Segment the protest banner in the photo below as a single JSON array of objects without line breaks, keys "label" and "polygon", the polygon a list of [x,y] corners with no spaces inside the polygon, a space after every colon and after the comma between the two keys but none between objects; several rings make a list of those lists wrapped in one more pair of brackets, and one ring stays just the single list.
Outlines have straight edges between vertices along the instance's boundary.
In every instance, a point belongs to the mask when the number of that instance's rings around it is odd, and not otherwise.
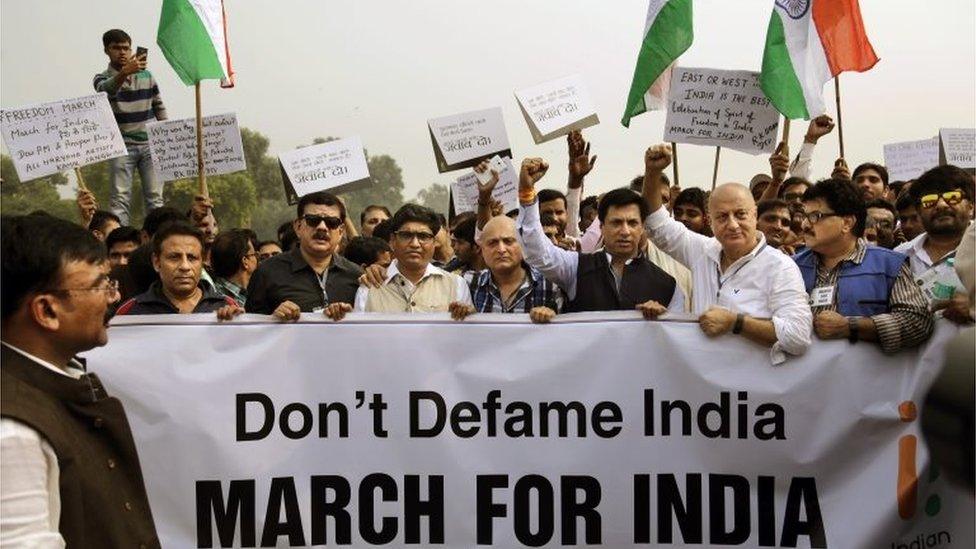
[{"label": "protest banner", "polygon": [[484,110],[469,112],[428,120],[428,126],[439,172],[443,173],[477,165],[480,161],[495,155],[512,157],[501,108],[492,108]]},{"label": "protest banner", "polygon": [[68,170],[126,155],[127,150],[105,93],[46,103],[37,104],[0,111],[0,121],[4,142],[8,149],[16,171],[21,181],[32,180]]},{"label": "protest banner", "polygon": [[927,348],[886,357],[871,343],[816,341],[805,355],[771,367],[768,349],[735,335],[708,339],[694,322],[646,322],[635,312],[563,314],[551,325],[530,325],[526,315],[474,315],[459,325],[446,315],[350,315],[339,324],[310,313],[294,325],[249,315],[219,325],[208,315],[162,315],[116,318],[109,331],[110,345],[87,353],[88,366],[125,405],[163,547],[298,546],[327,544],[515,547],[529,545],[820,547],[906,549],[921,538],[927,547],[972,547],[974,501],[932,470],[917,416],[927,388],[940,366],[946,341],[959,330],[942,322]]},{"label": "protest banner", "polygon": [[916,178],[926,171],[939,165],[939,137],[916,141],[902,142],[883,145],[883,151],[885,162],[885,166],[889,174],[889,181],[908,181]]},{"label": "protest banner", "polygon": [[310,193],[327,190],[333,193],[352,191],[370,185],[370,177],[364,148],[360,137],[351,137],[310,146],[303,147],[280,154],[278,158],[286,194],[289,204],[296,204],[299,198]]},{"label": "protest banner", "polygon": [[725,147],[751,154],[772,153],[775,147],[779,123],[779,114],[766,97],[759,85],[758,73],[749,71],[680,67],[676,67],[672,75],[668,101],[668,110],[665,125],[664,141]]},{"label": "protest banner", "polygon": [[954,165],[960,168],[973,170],[976,166],[976,129],[970,128],[942,128],[939,133],[942,164]]},{"label": "protest banner", "polygon": [[[498,172],[499,180],[492,192],[492,197],[501,203],[505,212],[518,208],[518,173],[509,158],[504,158],[496,155],[489,163],[489,169]],[[476,213],[479,194],[478,185],[480,180],[474,171],[461,176],[451,184],[452,197],[455,214],[471,211]]]},{"label": "protest banner", "polygon": [[572,131],[578,130],[598,124],[599,120],[587,90],[580,75],[572,75],[537,85],[520,91],[516,91],[515,95],[535,143],[539,144],[566,135]]},{"label": "protest banner", "polygon": [[[160,180],[169,181],[198,176],[198,148],[196,119],[185,119],[151,122],[146,125],[155,174]],[[207,116],[202,119],[203,135],[203,157],[205,174],[211,176],[246,170],[246,165],[238,123],[234,113]],[[202,190],[206,181],[201,181]]]}]

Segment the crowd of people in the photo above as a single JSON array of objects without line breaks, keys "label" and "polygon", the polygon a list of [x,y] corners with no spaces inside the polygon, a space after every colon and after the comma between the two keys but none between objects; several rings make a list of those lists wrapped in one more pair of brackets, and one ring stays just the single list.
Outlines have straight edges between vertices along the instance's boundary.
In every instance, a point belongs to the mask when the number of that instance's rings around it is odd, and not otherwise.
[{"label": "crowd of people", "polygon": [[[809,169],[819,139],[832,132],[833,122],[824,115],[811,121],[798,155],[791,163],[782,144],[770,158],[770,173],[753,176],[748,184],[726,183],[709,190],[672,186],[665,174],[672,161],[669,145],[653,145],[645,151],[642,174],[599,195],[583,192],[598,162],[580,131],[568,135],[566,191],[538,188],[550,169],[546,159],[526,157],[519,168],[518,208],[505,213],[492,194],[499,178],[486,161],[474,167],[488,182],[480,185],[476,211],[446,215],[418,205],[370,205],[358,214],[359,226],[341,198],[326,191],[301,196],[293,220],[283,223],[273,239],[264,240],[250,229],[221,227],[207,196],[197,196],[188,212],[164,205],[147,163],[145,120],[166,117],[159,91],[125,33],[110,31],[103,40],[110,67],[95,78],[95,88],[110,94],[130,155],[113,161],[111,210],[102,210],[90,191],[77,196],[85,228],[40,212],[2,219],[4,516],[2,530],[43,543],[45,533],[109,547],[122,538],[156,545],[151,521],[125,518],[150,516],[133,443],[121,408],[75,358],[77,354],[106,343],[108,319],[115,315],[210,314],[226,322],[247,311],[287,322],[311,312],[341,322],[348,313],[449,313],[458,323],[475,314],[527,313],[534,323],[546,323],[566,312],[637,310],[647,319],[690,314],[709,338],[731,333],[767,348],[774,366],[805,352],[814,341],[840,339],[877,346],[887,354],[918,347],[931,336],[937,316],[958,324],[973,324],[974,177],[949,164],[931,169],[913,181],[890,181],[884,166],[867,162],[850,169],[842,158],[826,178],[815,178]],[[135,166],[141,174],[148,213],[140,229],[128,225],[128,191]],[[84,497],[88,489],[109,498],[97,514],[67,506],[60,522],[52,502]],[[70,432],[103,432],[82,445]],[[64,401],[84,412],[65,412]]]}]

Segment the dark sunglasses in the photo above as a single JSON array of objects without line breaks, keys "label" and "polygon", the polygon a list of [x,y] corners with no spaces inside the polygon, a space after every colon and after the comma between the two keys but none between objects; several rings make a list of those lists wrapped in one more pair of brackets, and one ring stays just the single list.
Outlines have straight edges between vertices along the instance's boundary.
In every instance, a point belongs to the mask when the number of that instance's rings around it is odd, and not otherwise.
[{"label": "dark sunglasses", "polygon": [[330,231],[338,228],[343,225],[343,221],[339,217],[307,214],[302,217],[307,226],[314,229],[324,222],[326,226]]}]

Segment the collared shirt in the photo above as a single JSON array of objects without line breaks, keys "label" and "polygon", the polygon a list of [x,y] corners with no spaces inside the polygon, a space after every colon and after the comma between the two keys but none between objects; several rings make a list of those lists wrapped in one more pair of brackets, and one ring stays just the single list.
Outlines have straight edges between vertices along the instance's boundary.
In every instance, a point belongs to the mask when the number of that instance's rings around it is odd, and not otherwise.
[{"label": "collared shirt", "polygon": [[220,277],[215,277],[213,281],[216,292],[223,294],[223,295],[232,299],[240,306],[245,307],[247,299],[247,292],[246,288],[240,286],[228,279]]},{"label": "collared shirt", "polygon": [[916,278],[923,274],[934,266],[955,256],[955,250],[936,260],[932,259],[924,247],[928,237],[927,233],[922,233],[910,241],[904,243],[894,248],[894,251],[902,253],[909,257],[909,263],[913,274]]},{"label": "collared shirt", "polygon": [[547,307],[559,313],[563,304],[562,293],[558,287],[543,276],[541,272],[524,263],[522,267],[525,276],[521,284],[506,302],[501,295],[501,291],[494,280],[490,269],[485,269],[477,273],[471,284],[471,292],[475,310],[481,313],[526,313],[537,307]]},{"label": "collared shirt", "polygon": [[[902,266],[893,286],[889,298],[889,313],[870,316],[876,327],[879,342],[883,351],[887,353],[893,353],[904,349],[916,347],[928,339],[934,328],[934,321],[928,309],[927,301],[914,280],[911,270],[906,261]],[[819,254],[815,254],[817,270],[815,287],[836,287],[841,265],[846,262],[861,264],[866,254],[867,244],[865,240],[858,238],[854,250],[831,269],[827,269],[821,262]],[[836,311],[838,295],[835,289],[832,303],[811,308],[814,315],[822,311]]]},{"label": "collared shirt", "polygon": [[[408,301],[413,294],[428,280],[432,277],[448,276],[452,278],[455,285],[454,300],[466,304],[472,304],[471,296],[467,281],[460,276],[452,274],[429,262],[423,275],[416,285],[399,272],[396,258],[387,269],[386,278],[383,284],[393,288]],[[355,312],[368,312],[366,307],[370,288],[361,285],[356,292],[354,308]]]},{"label": "collared shirt", "polygon": [[722,271],[721,266],[722,247],[717,239],[693,232],[670,216],[663,206],[648,216],[645,223],[649,236],[656,246],[691,270],[693,282],[693,312],[700,315],[715,305],[756,318],[772,320],[777,338],[771,350],[771,357],[774,364],[782,363],[785,359],[784,352],[794,355],[803,354],[811,343],[812,316],[801,273],[793,260],[778,250],[767,246],[764,235],[758,231],[759,241],[750,253],[737,260]]},{"label": "collared shirt", "polygon": [[324,275],[325,280],[311,268],[301,254],[299,246],[289,251],[279,254],[260,263],[250,279],[247,290],[247,301],[245,307],[248,313],[271,314],[283,301],[291,301],[298,305],[303,313],[321,309],[333,302],[353,303],[359,284],[358,279],[363,269],[337,254],[333,254],[331,263]]},{"label": "collared shirt", "polygon": [[[2,451],[1,464],[4,496],[0,500],[0,546],[45,547],[63,548],[65,544],[59,532],[61,502],[59,485],[60,471],[58,460],[53,448],[35,429],[19,421],[9,418],[0,418],[0,447]],[[73,359],[66,369],[58,367],[4,341],[4,346],[24,356],[38,365],[62,375],[78,379],[84,374],[84,367]]]},{"label": "collared shirt", "polygon": [[[162,285],[161,281],[155,281],[147,291],[132,298],[118,308],[116,315],[170,314],[176,314],[180,313],[179,309],[171,303],[162,290]],[[212,313],[227,305],[238,305],[234,300],[212,289],[210,285],[201,280],[198,284],[202,295],[191,313]]]},{"label": "collared shirt", "polygon": [[[545,277],[557,284],[565,293],[570,302],[577,296],[577,275],[579,267],[579,252],[565,250],[556,246],[545,236],[541,224],[537,202],[527,207],[521,207],[517,223],[526,262],[533,267],[541,271]],[[667,305],[669,312],[684,313],[684,293],[676,283],[671,300]],[[620,283],[611,266],[611,271],[618,287]],[[611,256],[607,254],[609,262]],[[633,258],[626,263],[632,262]]]}]

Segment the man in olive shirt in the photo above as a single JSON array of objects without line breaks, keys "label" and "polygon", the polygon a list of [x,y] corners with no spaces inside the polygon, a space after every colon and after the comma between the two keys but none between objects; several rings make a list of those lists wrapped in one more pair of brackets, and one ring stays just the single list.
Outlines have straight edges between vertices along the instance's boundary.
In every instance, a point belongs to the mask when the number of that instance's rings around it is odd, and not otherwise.
[{"label": "man in olive shirt", "polygon": [[362,273],[361,268],[337,254],[337,248],[343,237],[346,214],[345,206],[335,195],[325,192],[317,192],[301,197],[297,209],[298,218],[292,223],[299,238],[299,246],[261,262],[251,278],[247,290],[246,312],[261,314],[271,314],[282,320],[297,320],[302,312],[320,312],[331,303],[354,303],[359,277]]}]

